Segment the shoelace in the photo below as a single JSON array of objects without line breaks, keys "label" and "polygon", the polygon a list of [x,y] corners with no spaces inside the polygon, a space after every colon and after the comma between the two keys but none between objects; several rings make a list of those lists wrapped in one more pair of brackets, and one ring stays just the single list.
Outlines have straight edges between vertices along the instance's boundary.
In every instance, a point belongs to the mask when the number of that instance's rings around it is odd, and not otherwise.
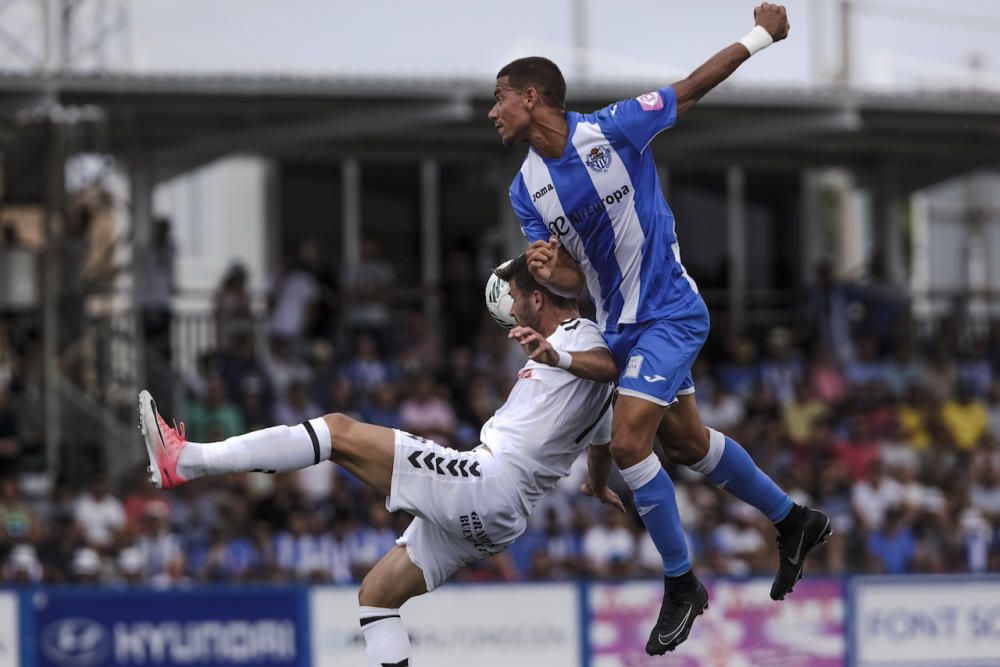
[{"label": "shoelace", "polygon": [[173,418],[173,430],[177,433],[181,440],[186,440],[185,434],[185,430],[184,421],[180,422],[178,427],[178,422]]}]

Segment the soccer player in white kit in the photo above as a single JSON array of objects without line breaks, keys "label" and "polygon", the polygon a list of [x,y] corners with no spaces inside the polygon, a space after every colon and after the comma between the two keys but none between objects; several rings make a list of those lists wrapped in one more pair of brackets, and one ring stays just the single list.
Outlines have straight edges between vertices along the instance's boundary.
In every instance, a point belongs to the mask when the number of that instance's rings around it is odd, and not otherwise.
[{"label": "soccer player in white kit", "polygon": [[481,429],[482,445],[470,452],[457,451],[402,431],[361,423],[341,414],[328,414],[294,426],[278,426],[211,443],[187,442],[182,429],[171,428],[159,414],[149,392],[139,394],[140,423],[150,461],[151,481],[160,488],[171,488],[201,476],[239,472],[285,472],[332,460],[387,497],[387,509],[407,511],[415,517],[396,545],[367,574],[359,590],[360,615],[369,667],[409,665],[410,645],[398,608],[412,597],[434,590],[461,566],[502,551],[524,532],[531,509],[566,475],[582,451],[588,451],[588,480],[583,490],[600,489],[597,498],[624,511],[620,498],[605,485],[610,469],[611,407],[617,368],[595,322],[580,318],[575,301],[555,295],[534,281],[523,255],[496,271],[508,283],[513,302],[511,313],[519,325],[510,332],[529,356],[506,402]]}]

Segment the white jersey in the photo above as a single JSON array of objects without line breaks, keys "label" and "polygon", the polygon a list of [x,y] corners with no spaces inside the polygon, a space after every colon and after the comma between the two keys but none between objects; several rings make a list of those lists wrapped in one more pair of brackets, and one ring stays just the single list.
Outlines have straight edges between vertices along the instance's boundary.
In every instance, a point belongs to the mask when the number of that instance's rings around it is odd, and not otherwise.
[{"label": "white jersey", "polygon": [[[596,382],[577,378],[568,371],[529,360],[518,374],[519,378],[504,404],[482,428],[481,439],[516,481],[516,490],[526,513],[562,478],[568,475],[572,464],[590,443],[603,444],[610,442],[613,384]],[[581,318],[563,321],[547,340],[558,350],[573,352],[607,347],[598,327],[593,321]]]}]

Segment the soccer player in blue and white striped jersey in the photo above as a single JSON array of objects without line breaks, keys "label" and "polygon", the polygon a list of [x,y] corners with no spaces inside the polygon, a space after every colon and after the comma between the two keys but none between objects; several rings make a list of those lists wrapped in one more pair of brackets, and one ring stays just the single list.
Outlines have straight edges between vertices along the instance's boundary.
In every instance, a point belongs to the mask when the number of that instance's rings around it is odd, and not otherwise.
[{"label": "soccer player in blue and white striped jersey", "polygon": [[662,194],[649,143],[755,52],[786,36],[789,28],[784,7],[765,3],[754,9],[755,27],[744,38],[716,54],[684,80],[586,114],[565,111],[565,83],[557,65],[543,58],[522,58],[507,65],[497,74],[496,103],[489,113],[505,145],[529,142],[528,154],[510,189],[511,201],[531,246],[527,254],[536,279],[554,292],[572,297],[587,287],[595,303],[598,321],[620,371],[612,434],[612,454],[634,494],[636,507],[664,561],[665,593],[660,615],[645,647],[649,654],[663,654],[685,640],[695,619],[707,606],[707,592],[693,574],[671,482],[652,451],[654,435],[659,437],[669,458],[704,474],[731,493],[763,511],[778,527],[780,563],[770,596],[782,600],[801,576],[805,555],[829,534],[829,519],[822,512],[798,506],[761,471],[738,442],[702,425],[696,406],[690,369],[709,332],[708,312],[695,284],[682,265],[673,216]]}]

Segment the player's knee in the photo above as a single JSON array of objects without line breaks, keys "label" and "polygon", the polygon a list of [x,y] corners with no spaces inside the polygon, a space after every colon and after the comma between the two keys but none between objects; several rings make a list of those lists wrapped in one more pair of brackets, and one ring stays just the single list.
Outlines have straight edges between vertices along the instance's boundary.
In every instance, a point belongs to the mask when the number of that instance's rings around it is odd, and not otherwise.
[{"label": "player's knee", "polygon": [[378,576],[370,572],[363,579],[358,591],[359,606],[390,608],[397,608],[403,604],[397,595],[393,595],[389,587],[385,586]]},{"label": "player's knee", "polygon": [[666,455],[672,462],[684,465],[692,465],[705,458],[708,452],[709,445],[707,429],[699,429],[699,432],[686,433],[671,437],[661,442]]},{"label": "player's knee", "polygon": [[620,469],[630,467],[644,460],[652,451],[652,438],[646,438],[628,429],[621,429],[613,434],[612,441],[610,446],[612,457]]},{"label": "player's knee", "polygon": [[379,607],[381,606],[376,590],[377,587],[373,584],[371,575],[369,573],[362,581],[358,591],[358,600],[360,606]]},{"label": "player's knee", "polygon": [[352,429],[357,422],[353,419],[342,413],[325,414],[323,418],[328,428],[330,435],[332,456],[344,452],[350,440]]}]

